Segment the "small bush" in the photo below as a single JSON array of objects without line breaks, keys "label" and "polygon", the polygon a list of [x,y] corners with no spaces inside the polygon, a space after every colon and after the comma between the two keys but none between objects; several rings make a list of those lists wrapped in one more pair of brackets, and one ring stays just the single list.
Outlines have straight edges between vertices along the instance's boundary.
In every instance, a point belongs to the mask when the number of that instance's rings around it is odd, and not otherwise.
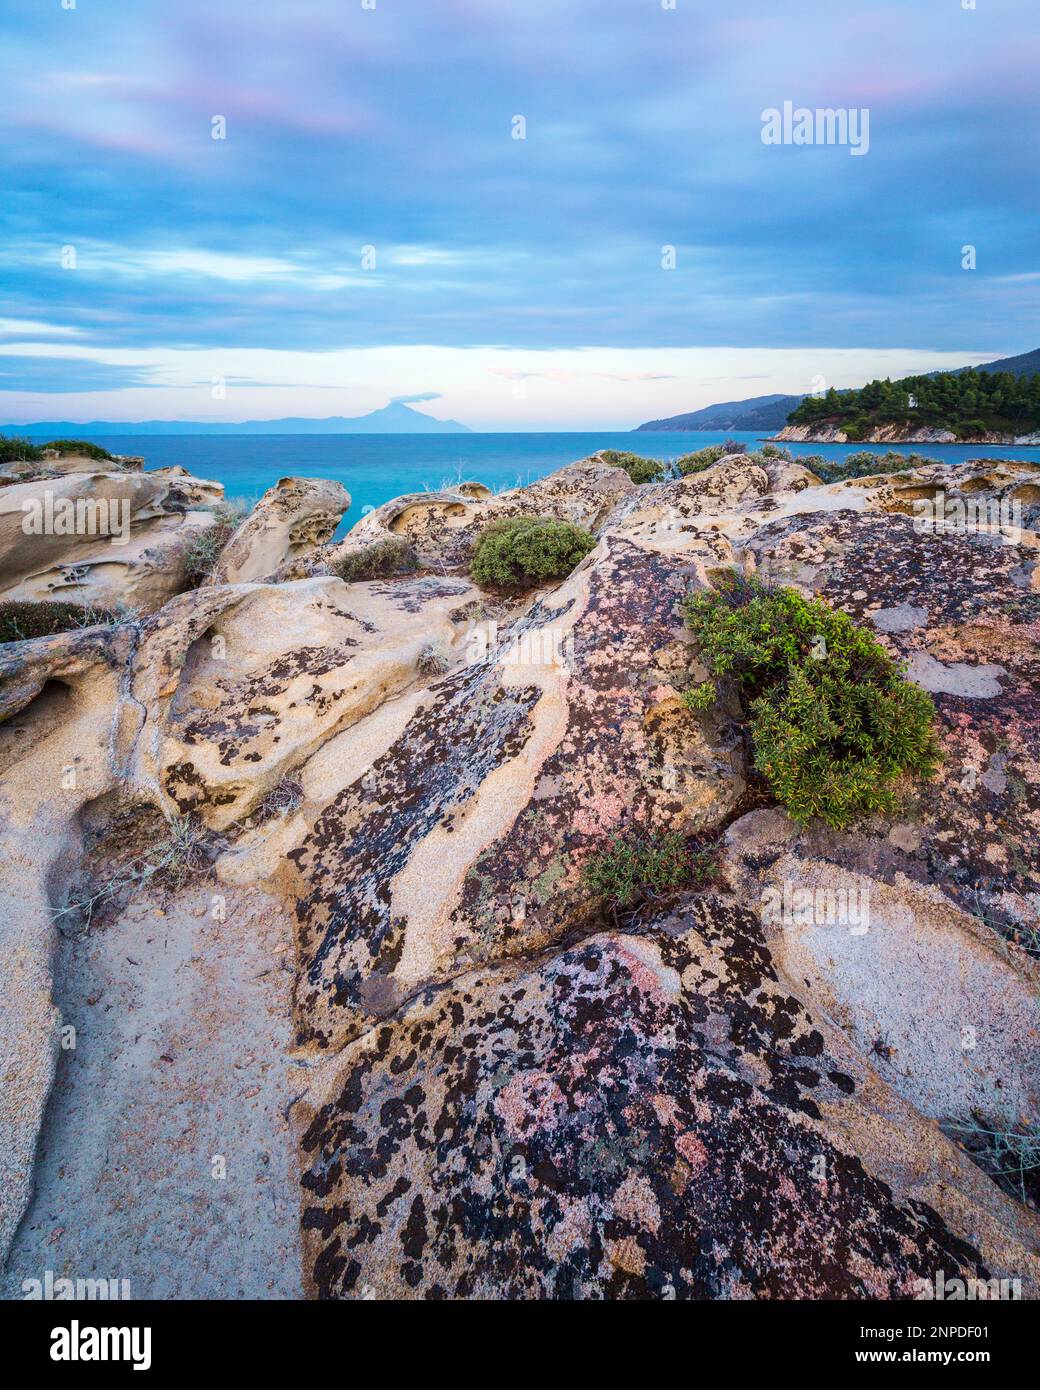
[{"label": "small bush", "polygon": [[99,461],[114,461],[114,457],[110,452],[103,448],[87,441],[70,439],[62,439],[46,442],[41,448],[54,451],[61,456],[81,455]]},{"label": "small bush", "polygon": [[970,1158],[992,1178],[1002,1190],[1034,1210],[1040,1209],[1040,1126],[1023,1124],[1014,1129],[993,1127],[974,1112],[971,1119],[962,1123],[947,1123],[940,1126],[963,1148]]},{"label": "small bush", "polygon": [[705,470],[730,452],[726,444],[708,445],[702,449],[680,457],[676,463],[676,468],[680,476],[685,476]]},{"label": "small bush", "polygon": [[717,698],[717,690],[715,682],[711,680],[707,680],[696,686],[688,688],[681,696],[681,703],[692,712],[705,712],[709,710],[715,705]]},{"label": "small bush", "polygon": [[669,832],[655,839],[615,837],[607,849],[589,859],[583,870],[583,884],[596,898],[605,898],[615,909],[631,907],[649,895],[662,895],[677,891],[691,880],[691,867],[689,854],[682,836],[677,832]]},{"label": "small bush", "polygon": [[302,785],[293,778],[286,776],[264,794],[253,810],[250,819],[255,823],[261,824],[277,817],[294,814],[303,802],[304,797]]},{"label": "small bush", "polygon": [[775,461],[794,462],[793,457],[789,450],[770,443],[766,443],[757,451],[758,457],[766,460]]},{"label": "small bush", "polygon": [[470,570],[474,581],[484,587],[511,590],[521,589],[546,580],[566,577],[596,545],[596,539],[585,530],[569,523],[546,518],[516,517],[497,520],[482,531],[475,544]]},{"label": "small bush", "polygon": [[360,549],[346,553],[330,566],[330,573],[347,582],[366,581],[413,573],[419,568],[419,558],[411,546],[403,539],[392,538],[372,543]]},{"label": "small bush", "polygon": [[62,935],[80,940],[94,929],[103,926],[123,909],[136,893],[150,886],[176,890],[210,869],[219,844],[194,815],[171,816],[162,820],[160,834],[153,840],[144,854],[107,866],[103,878],[82,870],[70,886],[64,905],[52,911],[52,919]]},{"label": "small bush", "polygon": [[210,576],[221,552],[242,523],[248,513],[245,503],[225,501],[215,505],[212,509],[215,520],[213,525],[196,533],[184,553],[183,563],[187,589],[197,588]]},{"label": "small bush", "polygon": [[7,600],[0,603],[0,643],[25,641],[58,633],[101,624],[111,625],[120,621],[123,615],[106,609],[95,608],[69,601],[25,601]]},{"label": "small bush", "polygon": [[859,815],[895,809],[894,782],[902,772],[929,777],[939,761],[939,746],[933,727],[934,705],[928,694],[906,680],[900,667],[869,632],[856,627],[846,614],[788,589],[769,589],[735,574],[720,589],[703,591],[686,600],[685,617],[716,677],[736,679],[748,712],[755,764],[794,819],[803,823],[816,816],[838,829]]},{"label": "small bush", "polygon": [[42,460],[43,454],[42,448],[26,438],[0,435],[0,464],[23,461],[38,462]]},{"label": "small bush", "polygon": [[826,483],[838,482],[849,479],[902,472],[915,468],[937,463],[938,461],[916,453],[908,456],[895,451],[889,451],[882,455],[868,451],[859,451],[841,459],[826,459],[816,456],[799,460]]},{"label": "small bush", "polygon": [[614,450],[606,450],[600,455],[609,465],[623,469],[634,483],[643,484],[661,481],[665,475],[665,467],[661,460],[645,458],[634,453]]}]

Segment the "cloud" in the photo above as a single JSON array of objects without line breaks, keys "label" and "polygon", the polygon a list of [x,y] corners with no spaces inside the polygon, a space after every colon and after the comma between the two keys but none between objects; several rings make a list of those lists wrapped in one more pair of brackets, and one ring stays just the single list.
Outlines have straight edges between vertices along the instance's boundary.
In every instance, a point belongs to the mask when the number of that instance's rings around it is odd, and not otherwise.
[{"label": "cloud", "polygon": [[148,368],[91,361],[73,358],[2,355],[0,359],[0,392],[61,394],[94,391],[118,391],[151,384],[152,377]]},{"label": "cloud", "polygon": [[[996,354],[1033,348],[1040,309],[1033,153],[1023,151],[1023,120],[1040,56],[1031,0],[992,0],[977,13],[892,0],[836,9],[832,0],[742,0],[739,18],[693,3],[669,11],[624,0],[599,0],[594,23],[585,0],[526,0],[525,4],[400,0],[371,12],[325,0],[293,0],[291,21],[252,0],[139,0],[132,6],[91,6],[90,23],[56,6],[26,6],[5,38],[3,314],[0,335],[25,344],[49,337],[129,352],[262,349],[315,354],[419,344],[480,350],[623,349],[634,357],[598,379],[602,400],[622,381],[626,396],[673,375],[667,362],[647,377],[633,359],[644,350],[709,347],[961,350],[1000,333]],[[871,152],[852,161],[842,149],[762,146],[760,112],[789,98],[802,106],[871,106]],[[963,244],[978,246],[978,272],[961,270]],[[227,139],[212,140],[212,115],[226,116]],[[514,114],[525,114],[527,139],[512,139]],[[77,247],[76,269],[62,269],[62,247]],[[663,269],[663,247],[675,247],[675,270]],[[375,269],[363,267],[363,247],[375,248]]]},{"label": "cloud", "polygon": [[408,395],[399,395],[391,397],[390,404],[414,404],[436,400],[443,398],[443,393],[433,391]]}]

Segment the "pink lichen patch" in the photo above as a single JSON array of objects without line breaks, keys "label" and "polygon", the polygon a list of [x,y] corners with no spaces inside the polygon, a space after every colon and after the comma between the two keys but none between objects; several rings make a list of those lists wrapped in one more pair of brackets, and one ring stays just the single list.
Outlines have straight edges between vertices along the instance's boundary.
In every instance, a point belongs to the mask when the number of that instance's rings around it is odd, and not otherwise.
[{"label": "pink lichen patch", "polygon": [[575,810],[572,823],[575,830],[586,836],[594,836],[620,823],[623,819],[626,803],[623,797],[613,791],[598,790]]},{"label": "pink lichen patch", "polygon": [[660,1208],[649,1181],[640,1175],[632,1173],[628,1176],[615,1192],[613,1201],[615,1216],[625,1219],[640,1229],[656,1233],[659,1229],[661,1218]]},{"label": "pink lichen patch", "polygon": [[673,1127],[678,1111],[678,1103],[675,1098],[658,1092],[650,1098],[650,1102],[660,1123],[665,1126]]},{"label": "pink lichen patch", "polygon": [[549,1257],[555,1262],[563,1263],[572,1251],[579,1250],[589,1243],[593,1224],[585,1200],[560,1197],[560,1203],[564,1214],[547,1235],[546,1248]]},{"label": "pink lichen patch", "polygon": [[688,1131],[677,1138],[675,1146],[677,1150],[689,1166],[695,1175],[701,1173],[708,1161],[708,1154],[704,1145],[694,1132]]},{"label": "pink lichen patch", "polygon": [[513,1078],[499,1094],[495,1103],[495,1108],[511,1137],[518,1138],[551,1127],[566,1108],[566,1100],[554,1079],[544,1072],[525,1072]]}]

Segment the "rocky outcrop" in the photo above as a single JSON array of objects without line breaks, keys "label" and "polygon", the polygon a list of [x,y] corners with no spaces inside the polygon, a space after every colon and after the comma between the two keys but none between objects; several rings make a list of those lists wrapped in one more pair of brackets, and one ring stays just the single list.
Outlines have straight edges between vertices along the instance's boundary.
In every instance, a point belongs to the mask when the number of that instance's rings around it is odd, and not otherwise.
[{"label": "rocky outcrop", "polygon": [[806,1006],[773,963],[754,916],[734,899],[714,894],[695,899],[632,932],[598,932],[565,949],[461,976],[442,988],[427,990],[392,1021],[372,1031],[317,1083],[302,1135],[305,1267],[312,1293],[325,1298],[914,1298],[943,1270],[947,1278],[1019,1278],[1037,1287],[1036,1223],[1013,1207],[941,1134],[898,1098],[820,1012]]},{"label": "rocky outcrop", "polygon": [[[1024,1297],[1040,1294],[1040,1221],[964,1152],[956,1137],[971,1123],[1009,1131],[1037,1123],[1040,1083],[1035,1047],[1040,838],[1037,524],[1040,472],[1026,463],[974,463],[825,485],[800,465],[731,456],[684,480],[638,487],[597,456],[498,498],[463,489],[397,499],[330,544],[338,503],[319,485],[274,489],[225,552],[212,582],[131,623],[14,645],[1,662],[0,797],[18,912],[4,945],[14,973],[0,1016],[27,1098],[4,1154],[9,1234],[29,1193],[29,1166],[60,1039],[54,1001],[99,1043],[83,1074],[96,1089],[109,1066],[121,1080],[92,1127],[82,1116],[86,1084],[60,1070],[33,1201],[14,1248],[18,1260],[128,1260],[156,1296],[216,1290],[215,1264],[282,1269],[302,1245],[303,1287],[318,1298],[915,1298],[936,1279],[1020,1279]],[[733,567],[821,596],[870,627],[936,700],[944,763],[928,787],[907,785],[898,815],[872,818],[841,834],[791,824],[753,774],[735,696],[697,715],[679,697],[708,673],[680,613],[683,596]],[[514,600],[491,599],[460,572],[477,531],[498,515],[555,515],[591,528],[599,544],[567,579]],[[617,910],[587,888],[588,863],[616,841],[676,833],[718,867],[709,883]],[[79,860],[98,884],[125,880],[128,859],[171,835],[188,877],[147,876],[49,977],[54,923]],[[157,1101],[174,1094],[184,1130],[274,1198],[261,1225],[218,1221],[211,1188],[169,1150],[178,1132]],[[342,552],[392,536],[408,540],[423,560],[418,576],[346,584],[326,571]],[[290,1126],[298,1143],[300,1228],[289,1232],[281,1185]],[[77,1001],[101,989],[134,1006],[124,1026],[97,1022]],[[78,756],[84,761],[74,795],[39,805],[41,788]],[[128,1168],[111,1187],[100,1132],[123,1143]],[[268,1271],[240,1282],[252,1296],[297,1292]],[[71,1144],[82,1159],[73,1185],[62,1184],[60,1154]],[[165,1005],[171,990],[183,990],[189,1025]],[[93,1213],[102,1186],[116,1204]]]},{"label": "rocky outcrop", "polygon": [[182,470],[102,471],[96,467],[93,472],[77,471],[0,488],[0,598],[26,602],[68,600],[105,611],[125,607],[140,612],[152,612],[186,585],[185,556],[197,537],[214,523],[211,504],[223,494],[219,485],[193,479]]},{"label": "rocky outcrop", "polygon": [[[873,443],[896,444],[950,444],[961,443],[1009,446],[1035,446],[1040,444],[1040,435],[1033,433],[1018,435],[993,431],[974,432],[970,437],[961,436],[949,430],[933,427],[888,424],[877,426],[859,435],[855,441],[864,445]],[[848,434],[836,423],[818,422],[811,425],[787,425],[769,439],[777,442],[818,443],[850,443]]]},{"label": "rocky outcrop", "polygon": [[360,520],[337,547],[325,557],[334,566],[337,556],[371,543],[395,537],[408,541],[426,565],[455,567],[466,561],[478,532],[496,519],[525,515],[551,517],[597,532],[617,502],[636,488],[622,469],[608,465],[598,456],[573,464],[525,487],[513,489],[494,496],[483,485],[466,483],[453,490],[406,495],[374,510]]},{"label": "rocky outcrop", "polygon": [[478,594],[465,580],[427,577],[395,585],[374,583],[350,587],[335,578],[318,578],[279,585],[210,586],[172,602],[143,629],[130,694],[145,714],[145,728],[137,743],[133,775],[135,782],[152,791],[168,814],[194,814],[216,830],[242,819],[281,779],[347,725],[355,722],[415,681],[420,654],[433,641],[449,652],[467,623],[466,607]]},{"label": "rocky outcrop", "polygon": [[328,542],[350,505],[350,494],[335,480],[285,477],[266,492],[222,550],[208,582],[235,584],[257,580],[274,573],[283,563],[295,561]]}]

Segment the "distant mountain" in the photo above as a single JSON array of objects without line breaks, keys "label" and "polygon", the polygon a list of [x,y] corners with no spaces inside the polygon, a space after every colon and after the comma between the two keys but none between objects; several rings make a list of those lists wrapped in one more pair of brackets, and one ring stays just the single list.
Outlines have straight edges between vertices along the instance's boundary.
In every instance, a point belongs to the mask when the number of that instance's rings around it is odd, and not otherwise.
[{"label": "distant mountain", "polygon": [[[642,424],[635,431],[679,431],[722,430],[771,431],[781,429],[789,416],[807,396],[768,395],[760,397],[708,406],[696,411]],[[989,373],[1008,372],[1016,376],[1029,376],[1040,373],[1040,348],[1023,354],[979,365],[974,370]],[[936,371],[927,375],[934,376],[944,374]],[[973,370],[966,367],[958,371]]]},{"label": "distant mountain", "polygon": [[772,430],[781,427],[786,421],[787,416],[801,401],[804,397],[776,394],[712,405],[693,412],[645,423],[637,427],[638,431],[758,430]]},{"label": "distant mountain", "polygon": [[54,421],[23,424],[0,425],[0,433],[51,438],[99,436],[265,434],[434,433],[471,433],[467,426],[453,420],[440,420],[415,410],[400,402],[394,402],[360,417],[329,417],[322,419],[289,417],[272,420],[254,420],[232,423],[151,420],[140,422],[91,421],[87,422]]},{"label": "distant mountain", "polygon": [[[1008,372],[1016,376],[1031,376],[1040,373],[1040,349],[1030,351],[1030,352],[980,365],[973,370],[982,372],[991,373]],[[957,369],[961,372],[973,369],[966,366],[966,368]],[[934,377],[942,373],[930,373]]]}]

